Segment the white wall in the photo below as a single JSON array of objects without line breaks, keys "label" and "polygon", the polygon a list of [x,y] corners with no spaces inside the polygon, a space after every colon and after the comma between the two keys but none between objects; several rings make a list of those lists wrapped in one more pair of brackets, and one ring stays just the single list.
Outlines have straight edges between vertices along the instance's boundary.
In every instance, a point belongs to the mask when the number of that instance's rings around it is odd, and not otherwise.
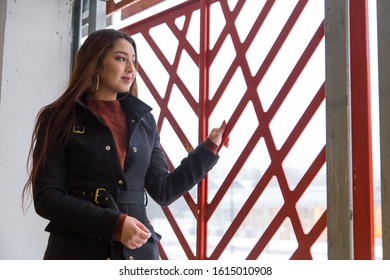
[{"label": "white wall", "polygon": [[0,259],[41,259],[47,242],[47,235],[44,231],[47,222],[36,215],[32,205],[24,215],[21,206],[21,194],[23,186],[27,178],[26,163],[31,134],[36,114],[40,108],[53,100],[66,87],[70,66],[72,22],[72,0],[1,0],[0,7]]}]

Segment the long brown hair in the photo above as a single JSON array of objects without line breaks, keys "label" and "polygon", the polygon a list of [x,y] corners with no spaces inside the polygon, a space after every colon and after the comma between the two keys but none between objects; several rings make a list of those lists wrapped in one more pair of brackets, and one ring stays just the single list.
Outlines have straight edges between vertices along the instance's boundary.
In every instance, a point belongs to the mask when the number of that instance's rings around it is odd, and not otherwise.
[{"label": "long brown hair", "polygon": [[[119,39],[125,39],[132,44],[134,48],[137,68],[138,63],[136,46],[134,40],[126,33],[112,29],[103,29],[94,32],[89,35],[77,53],[73,70],[70,77],[68,86],[64,93],[56,100],[52,103],[42,108],[38,113],[32,135],[31,143],[27,163],[28,170],[30,170],[28,179],[23,189],[22,200],[23,207],[25,204],[25,195],[30,194],[34,187],[37,175],[44,165],[47,157],[61,148],[66,144],[76,123],[76,103],[81,100],[83,95],[94,92],[97,82],[97,71],[105,56],[114,46],[115,42]],[[135,79],[128,93],[137,96],[137,85]],[[40,138],[37,142],[38,133]],[[44,127],[44,132],[41,128]]]}]

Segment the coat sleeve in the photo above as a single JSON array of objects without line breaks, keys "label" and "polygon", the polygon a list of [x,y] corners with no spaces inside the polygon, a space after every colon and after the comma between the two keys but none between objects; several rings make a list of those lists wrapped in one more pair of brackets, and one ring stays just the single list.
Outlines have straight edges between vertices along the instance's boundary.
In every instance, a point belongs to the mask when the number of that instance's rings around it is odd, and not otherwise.
[{"label": "coat sleeve", "polygon": [[[34,208],[38,215],[50,221],[47,231],[74,232],[100,240],[108,244],[111,244],[118,219],[120,214],[109,208],[102,208],[88,201],[73,196],[68,194],[66,184],[67,165],[66,160],[66,148],[63,148],[47,157],[44,165],[38,173],[33,188],[33,192]],[[39,152],[40,140],[44,129],[40,129],[37,139],[37,144],[35,148],[34,154]]]},{"label": "coat sleeve", "polygon": [[163,206],[167,206],[186,193],[205,177],[218,161],[219,156],[214,154],[212,151],[205,146],[204,142],[201,143],[182,160],[179,166],[170,172],[169,171],[165,157],[160,145],[160,139],[158,133],[156,132],[155,140],[149,168],[146,177],[146,185],[145,187],[149,195],[159,204]]}]

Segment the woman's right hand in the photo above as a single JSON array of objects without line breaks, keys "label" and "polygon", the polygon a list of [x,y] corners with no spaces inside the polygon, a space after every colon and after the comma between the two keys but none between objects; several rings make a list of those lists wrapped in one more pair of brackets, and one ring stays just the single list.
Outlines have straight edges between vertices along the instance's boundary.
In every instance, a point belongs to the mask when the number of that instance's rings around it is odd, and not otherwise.
[{"label": "woman's right hand", "polygon": [[[220,127],[214,128],[213,128],[208,136],[208,137],[213,143],[219,147],[220,147],[222,143],[225,147],[228,147],[229,145],[229,137],[228,137],[225,139],[223,139],[223,135],[225,131],[227,123],[225,122],[227,121],[223,121]],[[224,143],[221,142],[224,140]]]},{"label": "woman's right hand", "polygon": [[121,237],[121,243],[125,245],[127,248],[131,249],[135,249],[140,247],[151,237],[151,233],[147,227],[142,223],[133,217],[127,216],[124,222]]}]

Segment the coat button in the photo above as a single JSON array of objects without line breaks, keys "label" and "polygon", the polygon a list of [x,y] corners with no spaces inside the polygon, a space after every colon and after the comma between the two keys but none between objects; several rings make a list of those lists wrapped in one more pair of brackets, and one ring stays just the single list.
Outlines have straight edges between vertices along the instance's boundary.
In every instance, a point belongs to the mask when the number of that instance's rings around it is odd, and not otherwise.
[{"label": "coat button", "polygon": [[134,258],[135,257],[131,256],[130,255],[129,260],[134,260]]},{"label": "coat button", "polygon": [[132,118],[131,123],[134,123],[135,121],[135,119],[133,119]]},{"label": "coat button", "polygon": [[108,144],[105,148],[106,151],[110,151],[111,149],[111,148]]},{"label": "coat button", "polygon": [[121,179],[120,181],[119,179],[118,184],[122,186],[124,183]]},{"label": "coat button", "polygon": [[137,147],[133,147],[133,151],[135,154],[138,150]]}]

